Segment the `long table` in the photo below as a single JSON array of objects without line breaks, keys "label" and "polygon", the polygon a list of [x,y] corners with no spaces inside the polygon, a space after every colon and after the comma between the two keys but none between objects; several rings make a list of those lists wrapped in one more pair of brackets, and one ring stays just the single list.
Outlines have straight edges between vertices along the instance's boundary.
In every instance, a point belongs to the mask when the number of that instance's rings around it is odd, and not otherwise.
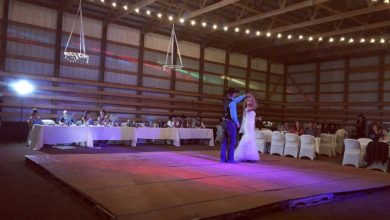
[{"label": "long table", "polygon": [[159,139],[172,140],[174,146],[180,146],[180,139],[209,139],[209,146],[214,146],[214,137],[212,129],[174,128],[153,128],[115,127],[89,126],[54,126],[34,125],[29,135],[28,143],[31,148],[35,150],[39,150],[46,144],[63,144],[79,142],[85,142],[87,147],[93,148],[93,141],[100,140],[120,140],[131,141],[131,146],[136,146],[138,139]]}]

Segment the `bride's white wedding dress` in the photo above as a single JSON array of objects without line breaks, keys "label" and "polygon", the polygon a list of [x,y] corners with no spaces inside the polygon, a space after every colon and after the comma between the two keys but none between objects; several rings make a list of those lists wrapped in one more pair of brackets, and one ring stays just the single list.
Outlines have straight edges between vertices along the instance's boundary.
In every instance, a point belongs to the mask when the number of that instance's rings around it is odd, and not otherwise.
[{"label": "bride's white wedding dress", "polygon": [[256,146],[255,137],[255,119],[256,115],[255,111],[249,111],[245,110],[241,126],[241,130],[242,130],[244,134],[241,139],[235,151],[234,156],[234,160],[239,161],[243,161],[247,160],[256,161],[260,159],[259,156],[258,150]]}]

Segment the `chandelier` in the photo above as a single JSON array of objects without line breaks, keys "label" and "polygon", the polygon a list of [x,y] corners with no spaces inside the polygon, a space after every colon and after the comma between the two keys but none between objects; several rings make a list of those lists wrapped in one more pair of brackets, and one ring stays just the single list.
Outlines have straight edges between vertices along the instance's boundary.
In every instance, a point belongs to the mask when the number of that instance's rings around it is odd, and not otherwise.
[{"label": "chandelier", "polygon": [[[89,61],[89,55],[86,54],[85,49],[85,39],[83,23],[82,4],[82,0],[80,0],[78,10],[75,17],[75,20],[72,27],[66,46],[64,52],[65,59],[71,62],[85,61],[87,64]],[[79,51],[77,52],[68,51],[68,49],[72,36],[73,33],[78,19],[79,16],[80,18],[80,30],[79,47]]]},{"label": "chandelier", "polygon": [[[165,64],[162,66],[164,71],[167,69],[175,70],[180,69],[183,67],[183,64],[179,48],[175,31],[174,25],[173,23],[172,28],[171,35],[169,43],[166,57]],[[174,63],[173,57],[174,59],[174,55],[175,43],[176,45],[177,53],[179,60],[179,64]]]}]

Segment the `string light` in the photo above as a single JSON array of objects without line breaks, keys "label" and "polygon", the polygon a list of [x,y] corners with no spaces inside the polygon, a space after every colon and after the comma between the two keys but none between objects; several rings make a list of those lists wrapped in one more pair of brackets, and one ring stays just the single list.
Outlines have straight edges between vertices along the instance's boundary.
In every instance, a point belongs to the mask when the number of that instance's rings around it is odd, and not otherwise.
[{"label": "string light", "polygon": [[[375,38],[375,36],[367,39],[363,38],[357,39],[351,38],[347,38],[343,36],[338,37],[329,37],[327,42],[332,43],[337,39],[341,42],[351,43],[355,42],[366,43],[370,43],[372,44],[376,43],[385,44],[389,43],[390,45],[390,41],[383,38]],[[223,26],[219,26],[218,23],[203,21],[200,25],[205,28],[210,25],[210,29],[215,30],[221,29],[219,30],[226,32],[229,30],[229,26],[225,25]],[[107,1],[103,0],[100,0],[101,3],[108,4],[115,8],[120,7],[120,9],[127,11],[129,10],[129,6],[124,2],[118,4],[116,0]],[[156,12],[156,16],[160,19],[166,16],[169,21],[175,23],[179,23],[183,24],[187,21],[184,17],[177,20],[176,21],[174,15],[167,15],[160,12]],[[298,40],[306,39],[310,42],[316,40],[319,42],[326,40],[322,37],[315,37],[311,36],[305,37],[301,34],[302,35],[298,35]],[[250,35],[257,36],[261,36],[261,31],[257,30],[252,32],[250,29],[245,29],[245,34]],[[375,3],[382,2],[386,4],[390,4],[390,0],[380,0],[382,1],[374,0],[370,0]],[[286,33],[284,39],[291,40],[294,35]],[[275,35],[275,38],[281,38],[284,36],[281,32]],[[151,10],[145,10],[145,14],[148,16],[152,15]],[[191,20],[190,23],[192,26],[196,26],[197,22],[195,20]],[[141,8],[135,8],[134,11],[136,14],[140,13]],[[237,33],[241,31],[239,27],[235,27],[233,31]],[[271,32],[266,32],[266,37],[273,37]],[[95,0],[89,0],[92,2],[96,2]]]}]

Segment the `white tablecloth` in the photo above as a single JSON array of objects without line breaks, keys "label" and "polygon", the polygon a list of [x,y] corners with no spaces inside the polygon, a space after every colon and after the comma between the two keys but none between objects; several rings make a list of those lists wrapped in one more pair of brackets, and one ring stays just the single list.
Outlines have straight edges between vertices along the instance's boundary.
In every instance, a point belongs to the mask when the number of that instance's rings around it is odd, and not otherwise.
[{"label": "white tablecloth", "polygon": [[135,140],[135,129],[137,128],[131,127],[109,127],[91,126],[90,129],[91,135],[93,140]]},{"label": "white tablecloth", "polygon": [[180,139],[209,139],[209,146],[214,146],[214,136],[213,131],[212,129],[208,129],[190,128],[179,128],[178,130]]},{"label": "white tablecloth", "polygon": [[39,150],[46,144],[64,144],[76,142],[86,142],[86,147],[93,147],[93,140],[91,135],[90,128],[85,126],[70,126],[72,127],[64,126],[52,126],[34,125],[29,135],[28,142],[31,148],[35,150]]},{"label": "white tablecloth", "polygon": [[178,128],[153,128],[147,127],[145,128],[137,128],[135,132],[135,137],[132,142],[132,146],[136,146],[137,142],[137,139],[156,139],[173,140],[173,146],[180,146],[180,139],[210,139],[209,146],[214,146],[214,137],[212,129]]}]

